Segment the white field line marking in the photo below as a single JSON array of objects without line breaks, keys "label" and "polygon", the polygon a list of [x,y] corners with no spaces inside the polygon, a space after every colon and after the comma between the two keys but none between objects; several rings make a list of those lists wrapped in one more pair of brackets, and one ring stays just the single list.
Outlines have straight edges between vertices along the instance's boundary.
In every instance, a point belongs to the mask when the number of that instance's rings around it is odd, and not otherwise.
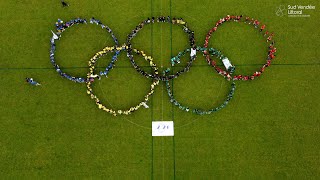
[{"label": "white field line marking", "polygon": [[[165,178],[164,179],[165,174],[165,170],[164,167],[165,169],[164,160],[165,162],[164,153],[164,140],[162,137],[162,152],[163,168],[163,177],[162,179],[164,180]],[[162,30],[162,22],[161,25],[161,31],[160,29],[161,34],[160,49],[160,56],[162,55],[162,37],[163,39]],[[163,83],[162,85],[162,103],[161,101],[162,105],[162,115],[161,119],[163,120],[163,111],[164,113],[163,106],[163,97],[164,99],[163,92],[164,92],[163,89]],[[163,59],[164,58],[160,57],[161,62],[161,67],[163,67]],[[161,2],[160,8],[161,14],[162,16],[162,0]]]},{"label": "white field line marking", "polygon": [[[164,108],[163,109],[164,103],[164,89],[162,84],[162,100],[161,105],[162,107],[161,112],[162,110],[161,115],[161,120],[163,120]],[[160,56],[162,56],[162,39],[163,41],[162,30],[163,26],[162,26],[163,24],[161,23],[161,29],[160,33],[161,33],[160,50]],[[160,57],[161,63],[161,67],[163,67],[163,59],[164,58]],[[162,0],[161,2],[161,14],[162,12]]]}]

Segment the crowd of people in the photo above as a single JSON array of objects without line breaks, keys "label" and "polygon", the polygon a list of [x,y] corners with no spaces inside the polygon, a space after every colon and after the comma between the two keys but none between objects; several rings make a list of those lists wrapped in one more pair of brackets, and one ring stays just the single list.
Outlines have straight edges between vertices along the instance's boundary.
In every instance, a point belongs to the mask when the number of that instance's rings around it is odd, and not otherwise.
[{"label": "crowd of people", "polygon": [[[191,107],[185,106],[181,104],[174,98],[171,88],[170,83],[169,81],[165,81],[167,93],[169,97],[171,103],[172,103],[180,109],[187,112],[191,112],[198,115],[203,115],[210,114],[214,112],[218,111],[224,108],[229,102],[233,97],[235,90],[236,87],[234,82],[231,83],[231,89],[229,93],[228,92],[227,97],[223,103],[217,107],[208,110],[194,109],[189,108]],[[167,71],[163,73],[168,73],[168,71]]]},{"label": "crowd of people", "polygon": [[175,66],[173,65],[178,64],[180,63],[180,58],[186,54],[188,52],[190,52],[190,49],[186,49],[185,51],[179,52],[177,56],[173,57],[170,59],[171,63],[171,66]]},{"label": "crowd of people", "polygon": [[[100,20],[98,20],[93,17],[89,20],[89,23],[99,25],[102,29],[106,29],[111,35],[116,45],[111,47],[106,47],[102,50],[96,53],[89,61],[89,72],[86,78],[71,76],[63,72],[55,60],[54,54],[56,49],[55,41],[60,39],[63,32],[68,28],[76,24],[87,24],[87,19],[77,18],[64,23],[60,18],[56,23],[56,32],[52,32],[50,55],[50,60],[58,73],[63,77],[75,82],[82,83],[87,82],[87,92],[99,108],[113,115],[123,114],[127,115],[137,110],[142,106],[148,108],[147,102],[154,91],[155,86],[158,85],[160,80],[165,81],[170,101],[181,109],[187,112],[192,112],[199,115],[210,114],[224,108],[232,98],[235,90],[235,83],[231,82],[231,89],[225,101],[219,106],[209,110],[191,109],[188,107],[181,105],[174,97],[170,85],[169,80],[177,77],[181,74],[190,70],[191,65],[196,58],[197,51],[201,51],[210,65],[214,67],[217,72],[225,77],[229,80],[252,80],[256,77],[260,76],[266,67],[270,66],[271,62],[275,57],[276,49],[272,40],[274,34],[267,31],[265,31],[265,25],[260,26],[260,21],[247,17],[244,23],[251,24],[256,28],[260,28],[260,32],[267,38],[267,42],[272,41],[269,47],[267,62],[259,71],[255,72],[252,76],[232,75],[235,70],[235,66],[232,65],[228,58],[223,55],[220,51],[214,48],[208,48],[209,40],[213,32],[215,32],[219,26],[225,22],[232,21],[241,22],[242,16],[229,16],[229,15],[224,18],[220,19],[212,29],[207,34],[204,47],[195,46],[194,32],[189,29],[186,22],[181,18],[173,18],[162,16],[149,18],[135,27],[127,37],[126,44],[119,46],[118,40],[114,35],[111,29],[107,26],[102,24]],[[150,92],[145,96],[144,100],[137,105],[126,110],[115,110],[107,108],[103,105],[98,97],[94,94],[91,86],[95,79],[100,79],[100,76],[108,76],[109,71],[114,68],[117,59],[121,51],[127,51],[127,56],[135,69],[141,74],[148,78],[152,78],[153,82],[150,88]],[[190,59],[187,63],[186,67],[174,74],[170,74],[170,68],[167,68],[161,76],[158,72],[158,69],[151,56],[146,55],[145,51],[140,51],[136,49],[132,48],[131,41],[144,26],[156,22],[177,24],[182,26],[184,32],[188,34],[190,46],[191,47],[181,52],[170,60],[172,67],[180,62],[180,58],[190,52]],[[96,63],[98,59],[110,52],[115,53],[105,70],[100,72],[97,74],[94,72]],[[154,72],[150,74],[142,70],[136,63],[133,58],[133,54],[142,55],[145,60],[148,61]],[[214,56],[222,61],[226,68],[226,71],[217,66],[215,61],[209,57]],[[25,80],[32,85],[41,85],[31,78]]]},{"label": "crowd of people", "polygon": [[269,50],[266,62],[260,69],[259,71],[254,72],[251,76],[245,75],[235,75],[232,77],[230,72],[235,70],[233,68],[229,70],[224,70],[216,65],[216,62],[212,59],[210,57],[209,53],[205,51],[207,62],[213,66],[217,72],[225,77],[229,80],[233,79],[234,80],[252,80],[261,75],[264,71],[266,67],[270,66],[271,62],[275,58],[276,48],[275,49],[274,44],[275,42],[271,39],[273,39],[274,33],[269,33],[269,31],[265,30],[266,26],[265,24],[264,24],[260,26],[260,22],[253,18],[247,17],[246,16],[245,21],[242,21],[242,15],[238,16],[233,16],[227,15],[226,17],[222,18],[218,21],[217,21],[215,25],[208,33],[206,37],[204,47],[207,48],[209,43],[209,39],[211,38],[212,33],[216,31],[220,25],[224,23],[229,21],[243,22],[250,25],[252,24],[255,28],[260,29],[260,33],[263,33],[263,37],[267,37],[267,42],[271,41],[271,43],[269,46]]},{"label": "crowd of people", "polygon": [[93,71],[94,67],[94,65],[99,58],[105,55],[110,52],[115,52],[115,54],[112,58],[110,63],[109,64],[106,68],[105,71],[102,71],[98,74],[93,75],[92,73],[86,77],[91,82],[95,81],[94,80],[94,78],[98,78],[100,81],[100,77],[99,75],[103,75],[107,77],[110,70],[114,68],[115,64],[116,60],[117,62],[117,57],[120,53],[122,50],[126,49],[126,46],[121,46],[119,47],[113,46],[111,47],[106,47],[102,49],[102,50],[98,52],[90,59],[89,63],[88,63],[90,68],[90,72]]},{"label": "crowd of people", "polygon": [[[90,79],[88,83],[87,84],[87,94],[89,94],[92,100],[93,99],[94,100],[99,109],[101,109],[115,116],[123,114],[128,115],[137,110],[142,106],[146,108],[148,108],[147,102],[149,101],[149,97],[154,93],[155,86],[159,84],[159,80],[154,80],[150,87],[150,92],[148,92],[144,98],[144,100],[137,105],[129,108],[126,110],[115,110],[108,108],[105,106],[103,104],[100,100],[93,92],[91,85],[94,81],[94,79],[92,78],[99,77],[98,75],[94,74],[95,65],[99,58],[106,54],[106,53],[115,51],[120,52],[120,51],[129,48],[125,45],[121,47],[107,47],[95,54],[94,57],[90,59],[89,64],[89,72],[87,76],[88,79]],[[134,52],[143,56],[145,60],[149,61],[150,65],[154,70],[155,73],[158,74],[158,71],[156,66],[153,62],[153,60],[151,56],[147,56],[143,51],[140,51],[136,49],[133,49]]]},{"label": "crowd of people", "polygon": [[[172,103],[180,109],[187,112],[192,112],[199,115],[211,114],[212,113],[218,111],[226,106],[228,103],[233,97],[235,90],[236,87],[234,82],[231,83],[231,89],[227,96],[226,100],[219,106],[215,108],[209,109],[211,110],[190,109],[190,107],[185,106],[181,104],[174,98],[169,81],[165,80],[167,92],[170,99],[171,104]],[[212,48],[207,48],[196,46],[198,47],[193,48],[194,50],[203,52],[203,56],[204,55],[208,52],[211,56],[215,56],[220,59],[226,59],[228,58],[221,53],[221,52],[216,49]],[[175,63],[179,63],[181,57],[185,55],[192,50],[192,48],[188,49],[178,53],[178,55],[172,58],[171,61],[173,67]],[[235,66],[231,66],[228,70],[231,76],[235,69]],[[170,73],[170,69],[168,67],[163,73],[164,76]]]},{"label": "crowd of people", "polygon": [[[83,83],[94,80],[94,77],[86,78],[72,76],[68,74],[63,72],[60,67],[56,62],[55,59],[55,55],[56,45],[55,41],[60,39],[63,32],[74,25],[83,24],[87,24],[87,20],[85,19],[80,18],[76,18],[69,21],[65,22],[60,19],[55,23],[56,28],[56,32],[52,32],[52,37],[50,43],[51,44],[50,51],[50,60],[52,64],[61,77],[63,77],[74,82],[81,83]],[[101,21],[96,19],[92,17],[89,22],[92,24],[95,24],[101,26],[101,28],[106,29],[111,35],[117,47],[119,43],[117,39],[110,28],[107,26],[101,23]],[[105,75],[107,76],[109,71],[113,68],[115,62],[120,52],[120,51],[117,50],[112,58],[110,64],[106,67],[105,71],[101,71],[99,75]]]},{"label": "crowd of people", "polygon": [[[158,74],[150,74],[144,71],[137,65],[135,61],[132,53],[133,51],[131,43],[131,41],[137,34],[145,25],[150,24],[157,22],[162,23],[170,23],[180,25],[183,27],[183,31],[188,34],[189,43],[191,48],[195,48],[195,44],[194,31],[190,30],[188,27],[186,22],[181,18],[171,18],[170,16],[164,17],[166,16],[161,16],[154,18],[156,17],[149,18],[143,21],[136,26],[127,37],[126,44],[128,47],[127,52],[127,56],[130,60],[130,61],[133,66],[138,72],[146,77],[160,80],[164,81],[172,79],[177,77],[181,74],[185,72],[189,71],[190,68],[192,63],[195,59],[195,56],[190,58],[190,61],[188,61],[187,66],[183,69],[174,74],[165,76],[162,76]],[[173,64],[178,63],[178,61]]]},{"label": "crowd of people", "polygon": [[149,101],[149,97],[154,93],[154,90],[155,86],[159,84],[159,81],[154,81],[151,85],[151,89],[149,93],[148,92],[144,99],[144,100],[137,105],[129,108],[126,110],[115,110],[108,108],[104,105],[102,103],[99,98],[95,95],[94,96],[93,91],[91,87],[91,82],[88,82],[87,85],[87,94],[89,94],[91,98],[92,99],[96,102],[95,103],[98,107],[98,108],[103,110],[115,116],[123,114],[126,115],[128,115],[137,110],[141,107],[144,106],[142,107],[148,108],[147,103]]},{"label": "crowd of people", "polygon": [[[144,51],[141,51],[137,49],[133,49],[132,51],[136,54],[138,55],[142,55],[145,60],[149,62],[150,67],[152,67],[154,75],[159,75],[157,66],[154,62],[152,57],[147,55],[146,55]],[[133,62],[130,62],[134,65],[138,72],[148,78],[152,78],[152,75],[147,73],[140,68],[135,62],[134,60]],[[127,55],[129,56],[128,53]]]}]

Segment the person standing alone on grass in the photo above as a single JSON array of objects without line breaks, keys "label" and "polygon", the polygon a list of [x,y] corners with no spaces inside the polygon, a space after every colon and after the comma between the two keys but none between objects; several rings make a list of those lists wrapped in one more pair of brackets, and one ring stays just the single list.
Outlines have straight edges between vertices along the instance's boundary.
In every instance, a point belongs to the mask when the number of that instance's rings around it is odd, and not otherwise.
[{"label": "person standing alone on grass", "polygon": [[26,82],[32,85],[37,86],[41,85],[41,84],[33,80],[33,78],[26,78]]},{"label": "person standing alone on grass", "polygon": [[63,0],[61,0],[62,6],[65,7],[69,6],[70,5]]}]

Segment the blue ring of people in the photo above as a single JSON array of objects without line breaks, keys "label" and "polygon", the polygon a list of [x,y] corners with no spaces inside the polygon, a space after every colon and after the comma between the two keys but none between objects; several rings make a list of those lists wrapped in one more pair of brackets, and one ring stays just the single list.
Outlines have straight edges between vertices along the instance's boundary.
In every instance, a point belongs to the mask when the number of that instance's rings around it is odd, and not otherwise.
[{"label": "blue ring of people", "polygon": [[[267,36],[267,42],[271,41],[268,51],[267,63],[263,65],[260,71],[256,72],[251,76],[246,76],[238,75],[232,76],[235,70],[235,65],[232,65],[231,61],[218,50],[214,48],[208,48],[208,44],[212,33],[216,31],[219,26],[228,21],[242,22],[241,20],[242,16],[233,16],[227,15],[227,16],[219,20],[214,27],[210,30],[206,36],[204,47],[196,46],[195,42],[194,33],[188,26],[186,22],[181,18],[174,18],[162,16],[149,18],[143,21],[127,36],[126,43],[120,46],[117,39],[109,27],[101,23],[101,21],[94,18],[90,18],[90,23],[101,26],[102,29],[106,29],[109,34],[111,35],[115,44],[114,46],[107,46],[93,56],[88,62],[89,70],[86,77],[76,77],[63,72],[55,60],[55,54],[56,46],[55,41],[60,39],[62,32],[76,24],[87,24],[86,19],[78,18],[65,22],[59,19],[56,23],[56,32],[52,31],[50,57],[50,61],[60,76],[77,83],[87,83],[87,93],[99,108],[115,116],[120,115],[128,115],[142,107],[149,108],[147,104],[150,97],[154,92],[155,87],[159,84],[160,81],[164,81],[166,85],[167,93],[171,102],[180,109],[187,112],[191,112],[198,115],[210,114],[218,111],[226,106],[233,97],[236,87],[235,80],[252,80],[256,77],[260,76],[264,70],[264,68],[270,66],[271,62],[275,57],[276,49],[274,46],[274,42],[272,39],[275,34],[265,30],[265,25],[260,26],[260,21],[247,17],[244,23],[252,24],[255,28],[259,28],[261,33]],[[169,82],[171,79],[176,78],[182,74],[189,71],[197,56],[197,52],[201,52],[206,58],[206,60],[209,66],[213,66],[216,72],[224,76],[229,82],[231,79],[231,89],[227,95],[223,103],[217,107],[206,110],[201,110],[201,108],[195,108],[193,109],[188,106],[182,105],[175,99]],[[126,51],[128,59],[137,72],[148,78],[152,78],[153,81],[150,87],[150,91],[145,95],[143,100],[134,107],[130,107],[126,110],[116,110],[107,108],[93,92],[91,85],[98,79],[99,80],[104,76],[108,76],[110,70],[114,67],[119,55],[121,51]],[[131,41],[145,25],[157,23],[167,23],[176,24],[182,27],[184,32],[188,35],[190,48],[188,48],[178,53],[178,55],[171,58],[170,61],[172,67],[180,63],[181,57],[187,54],[190,54],[190,59],[185,67],[181,70],[174,74],[172,74],[170,68],[163,71],[162,75],[159,74],[157,65],[154,62],[153,58],[147,55],[144,51],[138,50],[132,47]],[[97,73],[95,71],[95,65],[99,58],[107,54],[108,53],[114,53],[111,61],[104,70]],[[149,73],[145,72],[138,66],[133,57],[133,54],[140,55],[148,62],[153,70],[153,72]],[[214,56],[222,61],[225,70],[223,70],[217,66],[215,61],[210,58]],[[33,85],[41,85],[31,78],[26,79],[26,81]]]},{"label": "blue ring of people", "polygon": [[[60,40],[62,33],[67,29],[71,27],[76,24],[87,24],[87,19],[77,18],[64,23],[61,19],[57,19],[59,20],[55,24],[57,32],[55,34],[52,30],[53,35],[50,42],[51,43],[50,56],[50,60],[52,64],[61,77],[63,77],[75,82],[80,83],[84,83],[88,81],[88,79],[81,77],[76,77],[68,74],[62,71],[60,67],[56,62],[55,57],[56,46],[55,42],[56,40]],[[117,39],[110,28],[111,27],[105,26],[107,25],[102,24],[100,20],[91,17],[90,22],[91,24],[95,24],[101,26],[101,28],[106,30],[107,32],[111,34],[112,38],[115,43],[116,47],[119,44]],[[104,71],[101,71],[99,75],[103,75],[107,76],[110,70],[113,68],[115,61],[117,61],[117,58],[120,52],[121,51],[115,51],[115,55],[113,56],[111,61]]]}]

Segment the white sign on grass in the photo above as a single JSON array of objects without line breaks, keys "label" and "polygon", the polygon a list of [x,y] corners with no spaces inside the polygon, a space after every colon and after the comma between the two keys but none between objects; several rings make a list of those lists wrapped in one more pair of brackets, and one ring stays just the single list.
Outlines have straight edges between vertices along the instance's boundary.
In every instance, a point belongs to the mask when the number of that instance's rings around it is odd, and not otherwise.
[{"label": "white sign on grass", "polygon": [[174,125],[173,121],[153,121],[152,124],[152,136],[174,136]]}]

